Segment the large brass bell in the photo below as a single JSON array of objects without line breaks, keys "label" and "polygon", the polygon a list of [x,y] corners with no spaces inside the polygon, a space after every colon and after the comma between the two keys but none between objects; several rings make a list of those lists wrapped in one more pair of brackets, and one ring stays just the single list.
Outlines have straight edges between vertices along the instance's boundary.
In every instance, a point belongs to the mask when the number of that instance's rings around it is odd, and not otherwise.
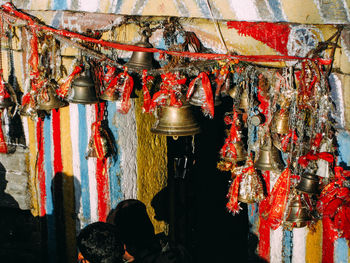
[{"label": "large brass bell", "polygon": [[163,106],[159,108],[158,113],[158,119],[155,124],[151,129],[152,133],[164,135],[169,136],[187,136],[196,134],[200,132],[200,128],[198,123],[196,121],[191,110],[191,106],[187,103],[180,107],[170,106]]},{"label": "large brass bell", "polygon": [[301,195],[298,194],[294,196],[294,197],[289,203],[287,207],[287,211],[286,218],[283,224],[284,226],[285,227],[290,229],[294,227],[298,228],[305,227],[309,221],[311,221],[310,211],[309,210],[305,202],[305,201],[302,200]]},{"label": "large brass bell", "polygon": [[277,133],[280,134],[287,134],[289,131],[289,111],[281,109],[275,113],[273,120],[272,131]]},{"label": "large brass bell", "polygon": [[256,169],[270,171],[278,171],[276,172],[282,171],[284,167],[284,163],[282,159],[281,158],[279,150],[273,145],[272,146],[271,141],[269,138],[260,149],[258,158],[254,165]]},{"label": "large brass bell", "polygon": [[15,105],[13,98],[16,95],[11,93],[14,93],[11,86],[7,83],[3,83],[5,91],[6,92],[11,95],[9,96],[11,97],[6,97],[0,96],[0,109],[2,109],[10,107]]},{"label": "large brass bell", "polygon": [[93,104],[98,102],[98,99],[96,94],[96,90],[95,83],[91,75],[91,71],[89,69],[85,69],[81,75],[73,80],[68,98],[68,101],[72,103],[87,104]]},{"label": "large brass bell", "polygon": [[117,87],[112,87],[114,88],[108,89],[106,88],[101,94],[99,97],[101,99],[109,101],[116,101],[118,100],[120,96],[119,91]]},{"label": "large brass bell", "polygon": [[51,82],[44,87],[45,90],[39,94],[38,98],[38,104],[37,109],[40,110],[50,111],[50,110],[64,107],[68,105],[68,102],[64,101],[65,100],[60,99],[56,92],[55,85],[55,83]]},{"label": "large brass bell", "polygon": [[[154,68],[154,59],[153,54],[152,52],[134,51],[130,59],[126,64],[127,67],[141,69],[150,69]],[[134,45],[136,46],[148,48],[153,48],[152,44],[149,43],[149,38],[152,34],[150,29],[148,28],[147,28],[143,30],[141,34],[142,34],[141,40],[137,43]]]},{"label": "large brass bell", "polygon": [[302,173],[301,178],[299,183],[296,187],[297,190],[304,193],[311,194],[318,194],[319,192],[319,177],[310,173],[307,172],[303,174]]}]

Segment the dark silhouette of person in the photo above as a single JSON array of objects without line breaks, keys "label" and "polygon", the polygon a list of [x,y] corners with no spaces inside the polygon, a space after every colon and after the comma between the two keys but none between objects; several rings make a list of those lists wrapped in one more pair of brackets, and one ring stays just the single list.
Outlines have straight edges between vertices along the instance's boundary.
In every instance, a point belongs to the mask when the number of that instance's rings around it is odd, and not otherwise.
[{"label": "dark silhouette of person", "polygon": [[32,216],[30,210],[21,210],[17,201],[9,194],[5,192],[8,182],[6,179],[6,169],[0,162],[0,261],[8,263],[26,262],[31,263],[37,263],[41,262],[40,240],[36,239],[35,237],[39,232],[39,219]]},{"label": "dark silhouette of person", "polygon": [[172,263],[183,262],[181,263],[191,262],[189,258],[188,254],[182,246],[178,246],[167,241],[165,235],[156,235],[154,231],[154,227],[147,213],[146,206],[141,201],[134,199],[129,199],[120,202],[107,218],[107,222],[112,221],[114,223],[127,252],[125,256],[131,256],[127,258],[123,257],[129,261],[127,262],[160,263]]},{"label": "dark silhouette of person", "polygon": [[119,263],[123,262],[123,258],[124,250],[123,245],[117,233],[115,226],[111,224],[102,222],[96,222],[86,226],[86,227],[82,229],[77,238],[77,243],[79,250],[84,258],[90,262],[88,263]]}]

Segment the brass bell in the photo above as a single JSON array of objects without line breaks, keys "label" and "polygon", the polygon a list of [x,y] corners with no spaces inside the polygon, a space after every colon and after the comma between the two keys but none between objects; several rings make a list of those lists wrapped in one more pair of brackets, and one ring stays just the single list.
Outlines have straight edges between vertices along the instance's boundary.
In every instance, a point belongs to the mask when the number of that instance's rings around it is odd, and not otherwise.
[{"label": "brass bell", "polygon": [[99,97],[100,99],[108,101],[116,101],[118,100],[120,96],[119,94],[119,90],[116,88],[112,88],[114,89],[105,89],[101,94]]},{"label": "brass bell", "polygon": [[237,85],[234,86],[228,90],[228,94],[231,98],[235,99],[238,95],[239,93],[239,89]]},{"label": "brass bell", "polygon": [[[194,91],[189,101],[190,104],[196,106],[202,106],[203,104],[206,100],[206,98],[204,90],[201,84],[196,84],[195,87]],[[219,96],[215,96],[214,99],[214,106],[217,106],[221,104],[221,101]]]},{"label": "brass bell", "polygon": [[269,138],[260,149],[258,158],[254,165],[256,169],[262,170],[273,171],[282,171],[284,167],[284,163],[280,156],[280,153],[278,149],[273,145],[271,145],[271,141]]},{"label": "brass bell", "polygon": [[305,201],[302,200],[301,195],[298,194],[294,196],[294,197],[289,203],[287,207],[287,211],[286,218],[283,224],[285,228],[286,227],[290,229],[294,227],[298,228],[305,227],[309,221],[313,218],[311,218],[309,210],[305,202]]},{"label": "brass bell", "polygon": [[240,100],[239,108],[245,110],[247,112],[249,110],[249,106],[248,95],[247,89],[248,88],[244,87],[243,88]]},{"label": "brass bell", "polygon": [[27,117],[31,117],[33,118],[37,113],[36,109],[30,104],[32,103],[27,103],[29,104],[21,105],[20,108],[19,114],[22,116]]},{"label": "brass bell", "polygon": [[38,104],[37,109],[40,110],[50,111],[50,110],[64,107],[68,105],[68,102],[67,102],[63,100],[57,95],[55,87],[55,83],[51,82],[44,87],[45,90],[43,92],[39,93],[37,100],[38,100]]},{"label": "brass bell", "polygon": [[198,123],[196,121],[191,110],[191,106],[187,103],[180,107],[170,106],[162,106],[158,111],[158,116],[159,118],[151,129],[151,132],[157,134],[169,136],[174,136],[176,139],[176,136],[188,136],[196,134],[200,132],[200,128]]},{"label": "brass bell", "polygon": [[[130,59],[126,64],[127,67],[141,69],[150,69],[154,68],[154,57],[152,52],[151,52],[134,51]],[[149,38],[152,34],[150,29],[147,26],[147,28],[143,30],[141,34],[142,34],[141,40],[137,43],[136,42],[135,46],[149,48],[153,48],[152,44],[149,43]]]},{"label": "brass bell", "polygon": [[10,84],[6,83],[3,83],[5,91],[6,92],[11,95],[10,96],[10,97],[3,98],[5,97],[1,96],[0,97],[0,109],[2,109],[10,107],[15,105],[15,103],[13,99],[15,95]]},{"label": "brass bell", "polygon": [[309,194],[318,194],[319,192],[319,177],[310,173],[307,172],[303,174],[302,173],[301,178],[299,184],[295,187],[298,191]]},{"label": "brass bell", "polygon": [[289,111],[281,109],[275,113],[273,120],[272,131],[277,133],[280,134],[287,134],[289,131]]},{"label": "brass bell", "polygon": [[91,71],[89,69],[85,69],[81,75],[73,80],[70,91],[70,93],[68,96],[68,101],[72,103],[87,104],[93,104],[98,102],[98,99],[96,94],[96,90],[95,83],[91,75]]},{"label": "brass bell", "polygon": [[233,143],[237,154],[236,159],[235,159],[231,156],[223,156],[222,154],[221,159],[224,159],[222,160],[230,162],[234,163],[238,162],[238,163],[246,160],[247,158],[247,153],[244,147],[243,141],[241,140]]},{"label": "brass bell", "polygon": [[[261,201],[265,197],[264,193],[263,184],[261,179],[255,170],[254,171],[250,171],[246,173],[242,174],[242,176],[239,187],[238,199],[240,202],[247,203],[255,203]],[[251,162],[252,163],[251,159],[249,159],[247,163]],[[245,165],[243,168],[246,167]]]}]

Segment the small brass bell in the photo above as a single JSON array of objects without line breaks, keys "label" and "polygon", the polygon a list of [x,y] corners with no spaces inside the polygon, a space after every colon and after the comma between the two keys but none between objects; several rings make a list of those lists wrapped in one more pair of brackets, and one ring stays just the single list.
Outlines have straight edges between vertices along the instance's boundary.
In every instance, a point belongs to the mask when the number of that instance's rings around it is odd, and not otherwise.
[{"label": "small brass bell", "polygon": [[228,94],[231,98],[235,99],[238,95],[239,93],[239,89],[237,85],[234,86],[228,90]]},{"label": "small brass bell", "polygon": [[241,140],[233,143],[237,154],[236,159],[235,159],[231,156],[225,156],[221,155],[221,160],[222,158],[225,162],[226,161],[234,163],[238,162],[238,163],[246,160],[247,158],[247,153],[244,147],[243,141]]},{"label": "small brass bell", "polygon": [[286,227],[290,229],[294,227],[298,228],[305,227],[309,221],[313,218],[311,218],[309,210],[305,203],[306,202],[302,200],[301,195],[296,195],[290,202],[287,207],[287,211],[286,218],[283,224],[285,228]]},{"label": "small brass bell", "polygon": [[36,109],[30,104],[32,103],[27,103],[29,104],[26,104],[22,106],[20,106],[20,110],[19,112],[21,116],[28,117],[34,117],[37,113]]},{"label": "small brass bell", "polygon": [[[151,52],[134,51],[130,59],[126,64],[127,67],[141,69],[150,69],[154,68],[154,57],[152,52]],[[142,31],[142,36],[140,42],[136,43],[135,46],[143,47],[148,48],[153,48],[152,44],[149,43],[149,38],[152,33],[151,31],[148,27]]]},{"label": "small brass bell", "polygon": [[[196,84],[195,87],[195,89],[189,101],[190,104],[196,106],[202,106],[203,104],[206,100],[206,98],[204,90],[201,84]],[[215,96],[214,101],[214,106],[218,106],[219,105],[222,103],[219,96]]]},{"label": "small brass bell", "polygon": [[81,75],[73,80],[68,98],[68,101],[72,103],[87,104],[93,104],[98,102],[98,99],[96,94],[96,90],[95,83],[91,75],[91,71],[89,69],[85,69]]},{"label": "small brass bell", "polygon": [[[254,169],[254,171],[251,171],[251,170],[246,173],[242,174],[242,176],[239,187],[238,199],[240,202],[247,203],[255,203],[260,201],[265,198],[263,186],[261,179]],[[252,163],[250,157],[247,163]],[[245,165],[243,168],[247,167]]]},{"label": "small brass bell", "polygon": [[239,108],[245,110],[247,112],[249,109],[249,105],[248,96],[247,89],[245,86],[242,91],[241,97],[240,100]]},{"label": "small brass bell", "polygon": [[287,134],[289,131],[289,111],[281,109],[275,113],[272,127],[272,131],[275,132],[279,134]]},{"label": "small brass bell", "polygon": [[116,101],[118,100],[120,96],[118,88],[114,87],[116,88],[107,89],[107,88],[103,91],[99,97],[100,99],[108,101]]},{"label": "small brass bell", "polygon": [[151,129],[151,132],[157,134],[169,136],[188,136],[196,134],[200,132],[200,128],[198,123],[196,121],[191,110],[191,106],[187,103],[180,107],[170,106],[163,106],[159,108],[158,115],[159,118]]},{"label": "small brass bell", "polygon": [[273,171],[282,171],[284,167],[284,163],[280,156],[280,153],[278,149],[273,145],[271,145],[271,141],[269,138],[260,149],[258,158],[254,165],[256,169],[262,170]]},{"label": "small brass bell", "polygon": [[303,174],[302,173],[301,178],[299,184],[295,187],[298,191],[309,194],[318,194],[319,192],[319,177],[310,173],[307,172]]},{"label": "small brass bell", "polygon": [[11,94],[12,92],[10,91],[13,91],[11,85],[7,83],[3,83],[5,91],[6,92],[11,95],[10,96],[5,98],[1,96],[0,97],[0,109],[2,109],[10,107],[15,105],[13,98],[15,95],[16,94]]},{"label": "small brass bell", "polygon": [[50,110],[64,107],[68,105],[68,102],[64,101],[65,100],[60,99],[56,92],[55,85],[56,84],[52,82],[47,84],[44,88],[45,90],[41,93],[39,95],[37,99],[39,100],[37,109],[40,110],[50,111]]}]

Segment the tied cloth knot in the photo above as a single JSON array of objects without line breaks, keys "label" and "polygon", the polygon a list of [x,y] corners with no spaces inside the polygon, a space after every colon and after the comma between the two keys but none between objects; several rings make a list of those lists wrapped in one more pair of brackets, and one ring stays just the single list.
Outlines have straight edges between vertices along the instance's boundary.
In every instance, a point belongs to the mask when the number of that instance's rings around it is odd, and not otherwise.
[{"label": "tied cloth knot", "polygon": [[289,130],[288,134],[287,134],[283,136],[282,135],[281,143],[283,151],[286,152],[288,145],[290,141],[294,143],[296,143],[298,139],[297,135],[296,135],[295,131],[291,130]]},{"label": "tied cloth knot", "polygon": [[335,176],[335,180],[328,184],[322,191],[319,199],[317,203],[317,207],[320,212],[329,224],[328,226],[331,231],[327,232],[327,234],[331,240],[335,241],[338,238],[345,238],[350,242],[350,216],[349,218],[350,210],[350,189],[344,186],[344,182],[348,180],[350,175],[350,171],[344,171],[342,167],[336,166],[334,168]]},{"label": "tied cloth knot", "polygon": [[153,96],[151,103],[150,110],[153,111],[157,105],[163,105],[167,104],[168,100],[169,96],[170,98],[169,106],[181,107],[182,103],[180,99],[177,95],[181,93],[180,89],[176,86],[180,85],[185,84],[187,79],[185,78],[179,79],[177,74],[169,72],[161,75],[162,81],[162,82],[160,86],[160,91],[156,92]]},{"label": "tied cloth knot", "polygon": [[81,65],[77,65],[73,70],[73,71],[65,80],[56,91],[57,95],[61,97],[61,98],[65,98],[67,96],[69,88],[72,82],[74,77],[78,74],[82,72],[82,67]]},{"label": "tied cloth knot", "polygon": [[246,163],[247,167],[241,170],[243,171],[236,175],[236,177],[230,187],[227,196],[228,200],[229,198],[227,205],[226,203],[226,208],[231,212],[234,214],[238,213],[241,209],[238,202],[238,198],[240,183],[243,175],[247,173],[250,174],[254,173],[255,171],[252,160],[249,158]]},{"label": "tied cloth knot", "polygon": [[120,109],[119,107],[118,111],[123,114],[129,113],[128,112],[131,106],[130,100],[130,96],[133,89],[134,83],[134,82],[133,78],[129,75],[127,71],[127,67],[124,67],[124,72],[118,74],[118,77],[124,79],[122,86],[121,88],[120,86],[121,91],[121,95],[122,99]]},{"label": "tied cloth knot", "polygon": [[186,95],[186,99],[189,100],[194,91],[195,85],[197,81],[201,80],[201,87],[203,88],[205,96],[204,101],[202,101],[202,106],[201,106],[204,111],[209,113],[209,114],[213,119],[214,115],[214,104],[213,95],[211,87],[210,80],[208,76],[205,72],[201,72],[197,77],[190,82],[188,90]]},{"label": "tied cloth knot", "polygon": [[315,161],[319,159],[321,159],[331,163],[335,160],[334,159],[333,155],[327,152],[313,153],[312,151],[304,155],[299,157],[298,162],[303,168],[306,168],[308,165],[310,161]]},{"label": "tied cloth knot", "polygon": [[221,150],[220,151],[222,156],[225,157],[228,155],[234,159],[238,158],[237,157],[237,152],[235,147],[234,142],[240,141],[240,138],[238,137],[236,124],[238,117],[238,115],[236,111],[234,109],[233,114],[231,119],[228,115],[224,119],[224,120],[226,124],[231,124],[230,132],[229,136],[225,139],[225,142]]}]

